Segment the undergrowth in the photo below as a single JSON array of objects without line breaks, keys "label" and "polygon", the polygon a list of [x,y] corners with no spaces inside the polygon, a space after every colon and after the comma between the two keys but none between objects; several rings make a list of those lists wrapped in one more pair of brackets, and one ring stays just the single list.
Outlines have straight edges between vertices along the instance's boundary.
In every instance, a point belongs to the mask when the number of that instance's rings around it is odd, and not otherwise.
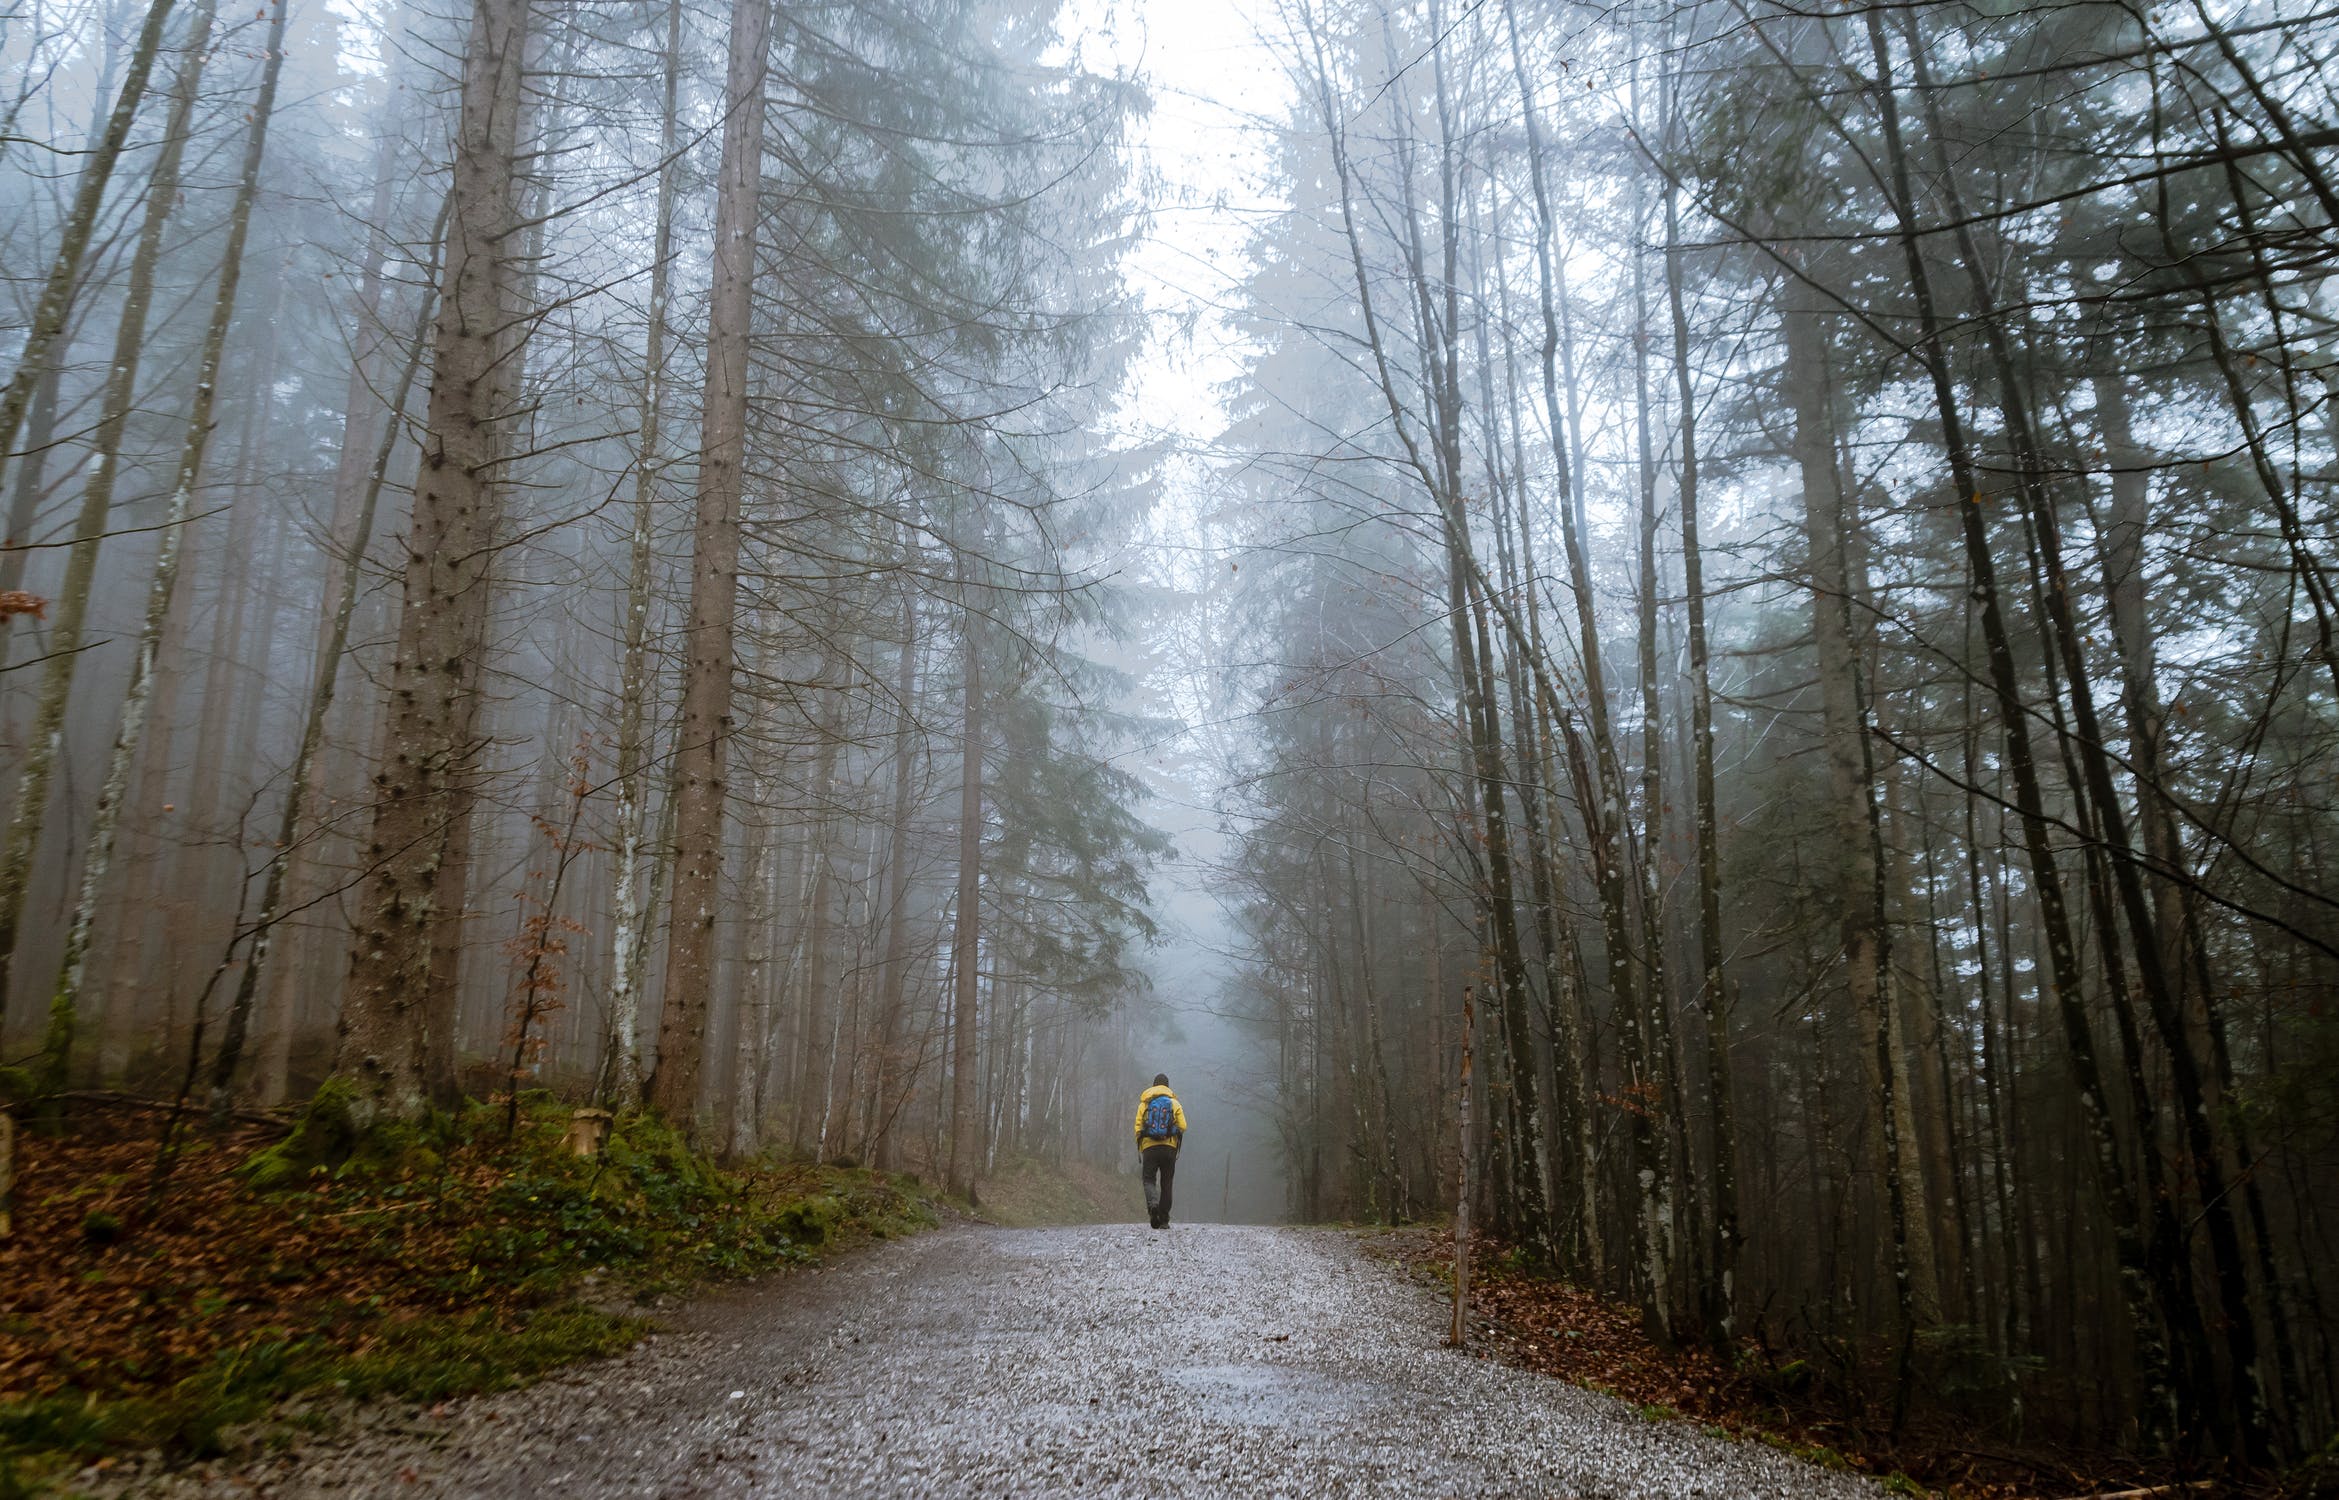
[{"label": "undergrowth", "polygon": [[803,1264],[844,1245],[912,1232],[936,1222],[931,1201],[905,1180],[873,1172],[785,1163],[713,1164],[653,1117],[621,1120],[599,1159],[579,1159],[564,1147],[568,1110],[545,1096],[527,1100],[509,1143],[500,1105],[372,1132],[350,1131],[328,1093],[287,1139],[255,1151],[253,1138],[196,1141],[178,1167],[171,1195],[151,1217],[140,1213],[152,1132],[103,1127],[23,1143],[17,1233],[0,1252],[0,1497],[16,1490],[19,1470],[44,1475],[112,1452],[151,1447],[189,1458],[218,1454],[230,1429],[278,1411],[289,1398],[434,1400],[521,1384],[561,1364],[624,1350],[646,1331],[645,1306],[701,1283]]}]

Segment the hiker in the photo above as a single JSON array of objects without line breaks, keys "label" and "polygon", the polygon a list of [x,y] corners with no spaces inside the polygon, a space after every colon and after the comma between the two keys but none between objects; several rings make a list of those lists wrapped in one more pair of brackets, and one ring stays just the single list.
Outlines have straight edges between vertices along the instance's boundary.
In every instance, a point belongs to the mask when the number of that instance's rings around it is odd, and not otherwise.
[{"label": "hiker", "polygon": [[1172,1201],[1172,1188],[1178,1153],[1187,1125],[1182,1106],[1168,1086],[1167,1074],[1157,1074],[1138,1101],[1134,1126],[1137,1145],[1141,1153],[1143,1182],[1151,1228],[1159,1231],[1168,1227]]}]

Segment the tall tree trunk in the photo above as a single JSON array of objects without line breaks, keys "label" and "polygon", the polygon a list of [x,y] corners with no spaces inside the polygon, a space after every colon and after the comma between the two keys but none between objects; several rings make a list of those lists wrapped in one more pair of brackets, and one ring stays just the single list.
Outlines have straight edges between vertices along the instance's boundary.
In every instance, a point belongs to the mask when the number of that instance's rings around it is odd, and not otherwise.
[{"label": "tall tree trunk", "polygon": [[508,443],[503,427],[515,413],[516,346],[521,336],[514,246],[521,211],[517,159],[522,67],[531,15],[526,0],[475,0],[463,69],[423,459],[409,534],[396,653],[392,667],[364,880],[357,903],[348,987],[338,1029],[334,1069],[354,1087],[359,1120],[414,1117],[426,1109],[433,943],[446,912],[440,880],[450,840],[478,773],[477,717],[491,593],[491,562],[503,515]]},{"label": "tall tree trunk", "polygon": [[695,1117],[713,964],[713,935],[723,863],[723,821],[733,702],[734,634],[746,441],[748,358],[771,15],[770,0],[745,0],[733,7],[709,322],[691,589],[681,716],[676,742],[676,855],[657,1060],[646,1090],[650,1105],[686,1129]]},{"label": "tall tree trunk", "polygon": [[252,943],[211,1072],[213,1108],[224,1106],[226,1087],[237,1071],[256,1007],[273,1018],[271,1043],[286,1044],[296,1016],[289,976],[277,960],[275,928],[288,903],[297,908],[306,898],[313,851],[301,838],[303,817],[327,803],[327,758],[320,754],[340,656],[346,651],[359,564],[369,544],[385,476],[430,326],[446,199],[429,233],[429,255],[415,324],[394,384],[397,393],[386,410],[380,394],[384,351],[396,346],[384,306],[392,224],[403,174],[402,150],[412,126],[409,90],[398,86],[402,59],[392,65],[391,97],[374,122],[378,137],[364,264],[350,308],[350,368],[346,384],[328,544],[314,626],[315,647],[302,729],[263,883],[263,900],[250,930]]},{"label": "tall tree trunk", "polygon": [[645,345],[619,701],[611,972],[610,1101],[620,1111],[636,1108],[641,1099],[640,1004],[649,946],[641,866],[647,800],[651,687],[648,642],[653,590],[653,541],[666,358],[665,333],[678,153],[681,2],[669,0],[664,48],[659,174]]},{"label": "tall tree trunk", "polygon": [[[189,28],[187,52],[176,74],[164,140],[157,154],[119,319],[95,437],[95,461],[86,485],[51,632],[33,729],[19,774],[5,849],[0,852],[0,1017],[4,1017],[21,919],[51,798],[51,779],[64,748],[65,716],[78,663],[99,550],[108,526],[125,431],[133,405],[164,232],[177,202],[186,139],[190,134],[215,7],[208,2],[199,6]],[[38,469],[28,463],[19,486],[35,481]],[[196,398],[208,415],[209,389],[200,387]],[[177,527],[164,534],[166,551],[177,544]],[[53,420],[54,390],[50,381],[48,405]],[[232,267],[223,285],[233,288]],[[78,981],[78,953],[71,964]]]},{"label": "tall tree trunk", "polygon": [[[478,837],[476,774],[471,784],[453,788],[447,800],[446,828],[434,897],[438,914],[431,931],[422,1026],[422,1078],[427,1097],[437,1107],[450,1110],[460,1105],[464,1095],[460,1080],[460,1030],[468,929],[474,915],[470,900],[475,847]],[[474,724],[475,743],[483,746],[492,741],[494,730]]]},{"label": "tall tree trunk", "polygon": [[982,1152],[976,1139],[977,1010],[980,945],[980,866],[983,829],[983,727],[979,616],[970,602],[964,613],[962,734],[956,907],[952,943],[954,985],[951,1009],[952,1032],[948,1156],[945,1180],[949,1190],[963,1197],[969,1194]]},{"label": "tall tree trunk", "polygon": [[[770,1069],[769,1048],[778,1023],[774,1013],[785,983],[774,984],[771,944],[778,926],[775,898],[775,855],[767,817],[759,813],[744,818],[741,860],[746,887],[741,960],[736,992],[738,1037],[734,1041],[733,1116],[723,1137],[732,1155],[749,1156],[762,1148],[764,1122],[764,1083]],[[760,777],[750,781],[750,803],[760,800]]]},{"label": "tall tree trunk", "polygon": [[1908,1225],[1909,1195],[1903,1169],[1888,992],[1891,976],[1883,880],[1874,828],[1878,813],[1868,751],[1852,610],[1856,607],[1847,552],[1845,501],[1836,472],[1825,345],[1816,300],[1802,282],[1791,282],[1784,316],[1788,386],[1795,413],[1794,449],[1802,483],[1813,602],[1813,627],[1836,844],[1834,854],[1846,988],[1858,1026],[1871,1138],[1878,1142],[1874,1165],[1884,1186],[1889,1233],[1888,1250],[1903,1358],[1900,1400],[1905,1400],[1906,1358],[1916,1322],[1937,1320],[1937,1307],[1927,1306]]},{"label": "tall tree trunk", "polygon": [[[1632,257],[1634,409],[1639,486],[1637,642],[1642,751],[1642,824],[1638,839],[1639,893],[1643,952],[1643,995],[1650,1050],[1650,1090],[1642,1104],[1659,1113],[1666,1170],[1655,1186],[1650,1226],[1661,1238],[1668,1288],[1667,1326],[1678,1330],[1684,1316],[1697,1310],[1687,1305],[1686,1264],[1703,1231],[1689,1219],[1697,1198],[1685,1189],[1690,1174],[1683,1074],[1673,1018],[1662,873],[1664,854],[1663,736],[1659,674],[1660,589],[1658,473],[1651,420],[1647,354],[1650,337],[1644,255]],[[1645,195],[1636,176],[1634,194],[1635,242],[1646,240]]]},{"label": "tall tree trunk", "polygon": [[[2093,803],[2120,912],[2132,937],[2136,968],[2174,1086],[2180,1128],[2202,1201],[2232,1380],[2239,1384],[2240,1454],[2251,1466],[2266,1466],[2275,1458],[2269,1405],[2239,1228],[2199,1056],[2170,973],[2156,912],[2143,881],[2094,701],[2091,671],[2071,610],[2060,523],[2033,417],[1996,302],[1995,292],[1965,214],[1954,173],[1943,171],[1941,187],[1999,386],[2000,405],[2017,461],[2019,483],[2047,575],[2042,600],[2051,646],[2061,658],[2076,734],[2074,744],[2086,797]],[[1912,21],[1901,18],[1915,76],[1938,152],[1941,132],[1925,46]],[[2221,1410],[2231,1404],[2220,1394],[2215,1403]],[[2334,663],[2334,684],[2339,687],[2339,662]]]},{"label": "tall tree trunk", "polygon": [[[388,404],[388,418],[374,444],[347,529],[337,529],[335,559],[340,572],[329,596],[330,610],[314,661],[301,732],[290,770],[256,916],[249,928],[251,946],[239,977],[209,1074],[208,1099],[215,1117],[224,1115],[248,1039],[257,997],[270,974],[279,925],[287,914],[287,892],[299,892],[303,859],[302,828],[312,804],[324,795],[318,764],[363,580],[363,566],[408,397],[418,373],[434,305],[434,293],[427,289],[420,300],[406,358]],[[289,1029],[295,1017],[285,1012],[278,1021]]]},{"label": "tall tree trunk", "polygon": [[[2150,867],[2173,874],[2188,868],[2188,857],[2165,781],[2162,752],[2166,721],[2157,686],[2153,632],[2147,612],[2144,549],[2149,527],[2147,456],[2134,436],[2124,380],[2099,363],[2091,388],[2110,466],[2110,507],[2101,531],[2101,561],[2110,625],[2121,663],[2121,690],[2145,856]],[[2199,907],[2191,882],[2163,878],[2154,885],[2159,929],[2171,971],[2192,978],[2187,1030],[2200,1031],[2213,1064],[2209,1108],[2227,1124],[2233,1156],[2227,1170],[2240,1186],[2251,1229],[2278,1373],[2288,1378],[2295,1394],[2307,1388],[2273,1256],[2273,1238],[2248,1119],[2233,1103],[2235,1078],[2218,985],[2213,977]]]},{"label": "tall tree trunk", "polygon": [[909,829],[912,806],[918,623],[916,595],[905,581],[902,591],[901,636],[892,745],[892,804],[889,825],[879,1015],[871,1098],[871,1140],[864,1153],[879,1170],[894,1170],[899,1152],[894,1125],[902,1103],[902,1025],[909,964]]},{"label": "tall tree trunk", "polygon": [[[1343,119],[1333,96],[1320,38],[1311,33],[1317,53],[1317,102],[1333,140],[1345,235],[1380,390],[1412,470],[1440,515],[1457,686],[1471,767],[1470,817],[1484,819],[1487,888],[1483,902],[1502,995],[1506,1046],[1516,1049],[1509,1137],[1521,1150],[1509,1200],[1522,1234],[1549,1251],[1548,1165],[1542,1158],[1538,1076],[1526,1023],[1527,979],[1518,933],[1504,799],[1508,782],[1501,765],[1499,707],[1493,695],[1491,653],[1483,647],[1488,605],[1500,612],[1514,641],[1522,634],[1513,615],[1489,597],[1472,551],[1461,493],[1457,164],[1442,50],[1432,54],[1440,124],[1441,265],[1433,284],[1406,173],[1403,217],[1415,314],[1421,326],[1434,445],[1428,452],[1413,433],[1381,337],[1356,223]],[[1409,145],[1400,147],[1400,158],[1410,164]]]},{"label": "tall tree trunk", "polygon": [[[1597,1283],[1603,1262],[1599,1231],[1598,1151],[1585,1081],[1589,1024],[1584,1012],[1572,932],[1558,909],[1562,881],[1554,857],[1560,783],[1552,752],[1555,736],[1540,695],[1532,688],[1529,662],[1545,656],[1535,544],[1526,501],[1523,420],[1515,405],[1508,405],[1513,495],[1498,484],[1498,536],[1515,526],[1515,562],[1508,548],[1501,591],[1525,596],[1527,638],[1507,653],[1518,761],[1522,769],[1521,820],[1526,845],[1531,905],[1551,1024],[1549,1069],[1544,1073],[1554,1125],[1546,1130],[1548,1154],[1555,1159],[1564,1151],[1575,1164],[1574,1207],[1562,1217],[1558,1164],[1552,1172],[1554,1230],[1563,1268],[1573,1270],[1579,1252],[1583,1276]],[[1506,379],[1515,388],[1517,373],[1507,290],[1497,286]],[[1486,357],[1481,323],[1481,365],[1487,368],[1484,406],[1499,411],[1491,390],[1492,361]],[[1489,208],[1495,238],[1501,239],[1500,216]]]},{"label": "tall tree trunk", "polygon": [[831,1030],[838,1005],[831,959],[834,942],[833,901],[838,882],[834,853],[836,838],[833,783],[843,734],[840,721],[843,683],[836,680],[836,661],[821,672],[823,695],[829,700],[816,723],[821,742],[815,755],[812,777],[813,818],[808,832],[809,898],[805,908],[805,1002],[798,1017],[804,1044],[798,1054],[791,1084],[791,1145],[800,1150],[817,1142],[825,1115],[825,1080],[832,1053],[824,1034]]},{"label": "tall tree trunk", "polygon": [[1882,18],[1873,12],[1866,19],[1874,61],[1891,200],[1909,286],[1919,314],[1920,350],[1942,425],[1942,436],[2000,724],[2047,957],[2047,984],[2061,1024],[2094,1175],[2110,1221],[2144,1391],[2143,1418],[2148,1435],[2166,1435],[2179,1426],[2171,1408],[2167,1352],[2158,1311],[2174,1306],[2186,1293],[2148,1262],[2136,1198],[2122,1163],[2083,999],[2083,974],[2044,806],[2043,794],[2003,609],[1983,506],[1921,245]]},{"label": "tall tree trunk", "polygon": [[1717,1348],[1729,1349],[1736,1335],[1736,1266],[1742,1240],[1737,1207],[1737,1144],[1720,912],[1720,860],[1712,703],[1712,674],[1705,604],[1700,528],[1696,393],[1692,375],[1676,192],[1669,178],[1662,193],[1666,230],[1664,259],[1679,417],[1681,529],[1691,690],[1694,795],[1699,887],[1700,1009],[1705,1021],[1707,1080],[1712,1123],[1710,1276],[1704,1320]]},{"label": "tall tree trunk", "polygon": [[150,584],[142,628],[95,813],[78,901],[71,919],[44,1046],[43,1070],[52,1081],[62,1083],[76,1024],[89,940],[111,863],[122,804],[141,741],[177,577],[181,546],[212,425],[213,400],[241,277],[244,253],[280,77],[289,0],[277,0],[270,22],[258,94],[247,139],[219,279],[198,363],[194,395],[172,485],[172,495]]},{"label": "tall tree trunk", "polygon": [[[1537,223],[1535,238],[1541,323],[1541,388],[1556,473],[1556,503],[1577,623],[1591,766],[1578,776],[1589,796],[1579,796],[1602,918],[1610,990],[1620,1017],[1629,1089],[1644,1095],[1650,1087],[1651,1045],[1646,1036],[1628,883],[1621,848],[1626,798],[1608,707],[1595,601],[1582,534],[1580,472],[1567,435],[1574,429],[1563,406],[1558,365],[1563,340],[1559,306],[1556,215],[1547,184],[1540,110],[1527,71],[1512,5],[1504,6],[1513,68],[1527,134],[1529,176]],[[1644,1311],[1668,1336],[1664,1246],[1651,1215],[1665,1196],[1659,1177],[1667,1169],[1650,1114],[1639,1108],[1629,1111],[1635,1188],[1639,1198],[1634,1217],[1635,1269],[1644,1297]]]}]

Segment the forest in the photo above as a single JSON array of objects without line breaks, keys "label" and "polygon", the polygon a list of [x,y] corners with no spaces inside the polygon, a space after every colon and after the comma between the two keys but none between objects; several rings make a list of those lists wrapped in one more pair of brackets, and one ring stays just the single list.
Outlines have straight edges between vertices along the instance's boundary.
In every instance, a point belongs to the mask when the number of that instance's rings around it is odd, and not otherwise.
[{"label": "forest", "polygon": [[[0,0],[0,1122],[26,1140],[128,1104],[193,1135],[327,1103],[358,1133],[540,1102],[661,1120],[710,1158],[910,1174],[966,1200],[1025,1163],[1129,1169],[1129,1101],[1188,1031],[1226,1036],[1263,1158],[1246,1162],[1292,1224],[1471,1224],[1499,1255],[1627,1308],[1652,1346],[1792,1369],[1903,1424],[2266,1475],[2339,1452],[2339,1012],[2339,246],[2339,10],[2312,1],[1266,0],[1233,11],[1072,0]],[[1210,58],[1255,179],[1167,140],[1183,82],[1147,72],[1154,40]]]}]

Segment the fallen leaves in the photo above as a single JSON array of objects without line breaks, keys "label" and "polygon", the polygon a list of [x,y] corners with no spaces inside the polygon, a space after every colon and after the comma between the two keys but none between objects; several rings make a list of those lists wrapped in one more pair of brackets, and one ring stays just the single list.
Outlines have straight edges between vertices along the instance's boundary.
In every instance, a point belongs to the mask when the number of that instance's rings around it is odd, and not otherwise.
[{"label": "fallen leaves", "polygon": [[542,1329],[537,1355],[608,1342],[612,1317],[568,1303],[568,1291],[599,1269],[629,1288],[668,1287],[800,1261],[834,1234],[886,1231],[908,1201],[898,1191],[815,1168],[751,1166],[723,1174],[657,1138],[632,1141],[625,1166],[582,1167],[560,1147],[565,1109],[531,1122],[517,1151],[493,1128],[417,1143],[393,1163],[260,1191],[238,1170],[283,1130],[249,1118],[220,1136],[190,1135],[167,1198],[151,1221],[139,1213],[156,1147],[152,1113],[77,1108],[67,1135],[20,1134],[16,1235],[0,1242],[0,1415],[31,1400],[167,1400],[196,1380],[240,1391],[278,1390],[287,1367],[318,1368],[384,1351],[417,1363],[416,1329],[437,1329],[424,1383],[446,1383],[440,1371],[475,1365],[491,1376],[508,1353],[499,1330]]},{"label": "fallen leaves", "polygon": [[[1986,1450],[1975,1446],[1973,1432],[1948,1421],[1914,1422],[1898,1444],[1891,1441],[1885,1419],[1812,1389],[1797,1397],[1768,1354],[1750,1346],[1735,1367],[1704,1347],[1664,1349],[1645,1330],[1639,1310],[1569,1283],[1517,1267],[1498,1245],[1481,1240],[1474,1247],[1470,1345],[1476,1353],[1628,1401],[1651,1418],[1680,1417],[1740,1439],[1767,1442],[1814,1461],[1881,1475],[1897,1474],[1955,1500],[2013,1500],[2017,1497],[2085,1495],[2166,1480],[2121,1455]],[[1370,1245],[1430,1278],[1451,1284],[1452,1236],[1418,1231],[1376,1237]]]}]

